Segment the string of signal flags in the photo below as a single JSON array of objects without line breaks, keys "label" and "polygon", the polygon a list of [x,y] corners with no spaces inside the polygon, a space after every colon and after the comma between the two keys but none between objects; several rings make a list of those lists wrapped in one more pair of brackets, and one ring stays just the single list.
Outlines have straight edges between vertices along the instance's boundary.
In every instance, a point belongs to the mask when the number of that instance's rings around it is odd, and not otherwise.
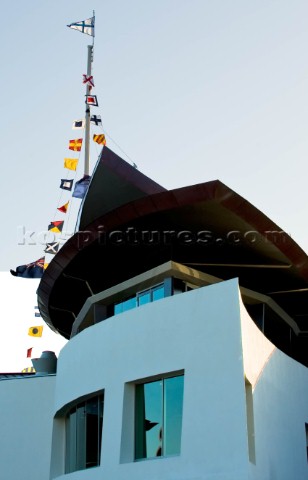
[{"label": "string of signal flags", "polygon": [[[37,325],[29,327],[28,331],[28,335],[32,337],[34,337],[41,338],[43,334],[43,330],[44,326],[42,325]],[[22,373],[35,373],[35,370],[33,366],[31,367],[26,367],[22,369]],[[26,358],[30,358],[32,357],[32,353],[34,346],[29,347],[31,348],[27,348],[26,354]],[[38,309],[38,306],[34,306],[34,316],[37,317],[41,317],[40,313]]]},{"label": "string of signal flags", "polygon": [[[61,178],[60,185],[60,189],[67,192],[72,192],[71,197],[83,199],[90,184],[91,176],[84,174],[80,180],[75,181],[76,174],[83,143],[83,138],[75,138],[68,141],[68,149],[73,152],[77,152],[77,156],[64,158],[64,167],[68,172],[65,178]],[[45,255],[37,260],[28,264],[18,266],[15,270],[10,270],[11,275],[23,278],[41,278],[48,265],[45,260]],[[82,79],[83,84],[87,87],[87,93],[85,96],[85,102],[87,106],[99,107],[97,96],[92,94],[92,89],[95,87],[93,75],[83,74]],[[94,32],[95,18],[94,16],[86,20],[73,23],[67,26],[80,32],[94,37]],[[48,231],[57,234],[61,234],[63,229],[65,220],[62,218],[51,221],[48,227]],[[58,251],[60,247],[60,241],[55,241],[46,244],[44,252],[51,255],[55,255]],[[64,204],[60,198],[59,203],[63,203],[58,205],[57,210],[63,214],[67,214],[70,206],[71,198],[66,198]],[[92,138],[96,144],[106,146],[106,138],[104,133],[94,133]],[[94,125],[102,129],[102,121],[100,115],[90,115],[90,124]],[[72,130],[81,130],[85,128],[85,119],[79,119],[73,121]],[[70,178],[69,172],[75,172],[73,178]]]}]

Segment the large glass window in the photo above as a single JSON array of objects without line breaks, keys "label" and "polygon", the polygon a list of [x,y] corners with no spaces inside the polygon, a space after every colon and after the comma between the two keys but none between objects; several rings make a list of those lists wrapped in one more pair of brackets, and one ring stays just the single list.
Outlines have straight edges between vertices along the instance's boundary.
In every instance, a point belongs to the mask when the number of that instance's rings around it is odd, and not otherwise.
[{"label": "large glass window", "polygon": [[308,460],[308,425],[306,422],[305,424],[306,440],[306,446],[307,458],[307,462]]},{"label": "large glass window", "polygon": [[77,471],[100,465],[101,442],[103,419],[103,412],[104,398],[102,394],[79,403],[70,410],[66,417],[66,473]]},{"label": "large glass window", "polygon": [[157,286],[146,290],[137,294],[137,305],[139,306],[164,298],[164,286],[162,283],[161,285],[157,285]]},{"label": "large glass window", "polygon": [[159,284],[159,285],[138,293],[132,297],[124,300],[114,305],[114,315],[118,314],[139,306],[158,300],[165,297],[165,291],[164,284]]},{"label": "large glass window", "polygon": [[151,382],[136,385],[135,418],[135,460],[163,456],[180,454],[182,422],[184,376],[180,375]]}]

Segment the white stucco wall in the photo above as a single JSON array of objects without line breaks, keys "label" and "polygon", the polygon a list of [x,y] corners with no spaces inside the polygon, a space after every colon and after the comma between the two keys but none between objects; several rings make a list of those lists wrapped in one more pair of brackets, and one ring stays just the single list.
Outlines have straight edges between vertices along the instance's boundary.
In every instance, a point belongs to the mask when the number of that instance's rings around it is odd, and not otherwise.
[{"label": "white stucco wall", "polygon": [[246,376],[253,386],[253,399],[255,434],[255,447],[256,461],[255,465],[251,464],[251,480],[306,480],[308,476],[308,466],[306,448],[306,442],[305,423],[308,423],[308,369],[292,359],[277,349],[268,341],[250,318],[243,304],[241,309],[244,362]]},{"label": "white stucco wall", "polygon": [[[276,349],[263,335],[251,319],[240,300],[237,281],[232,280],[161,300],[113,317],[84,331],[69,341],[60,354],[57,376],[35,377],[0,381],[0,478],[11,480],[26,478],[33,480],[45,480],[56,477],[68,480],[97,480],[103,478],[118,480],[238,480],[304,480],[308,478],[308,466],[306,452],[305,423],[308,423],[308,369]],[[180,370],[185,370],[181,455],[134,462],[134,381]],[[105,400],[101,466],[64,476],[64,419],[52,420],[56,412],[75,398],[105,389]],[[252,386],[255,463],[249,462],[244,374]]]},{"label": "white stucco wall", "polygon": [[50,456],[52,433],[52,425],[54,401],[55,376],[0,380],[0,478],[4,480],[18,480],[22,479],[41,480],[48,480],[50,471]]},{"label": "white stucco wall", "polygon": [[[103,429],[101,466],[87,470],[66,475],[66,479],[95,479],[107,478],[120,480],[185,479],[190,480],[213,479],[247,480],[249,467],[246,425],[245,393],[240,324],[240,306],[237,280],[233,280],[158,301],[113,317],[84,331],[75,337],[63,348],[58,361],[55,412],[73,399],[101,389],[105,389],[104,425]],[[133,462],[133,443],[133,389],[128,382],[181,369],[185,369],[181,456]],[[56,421],[53,440],[52,479],[63,474],[63,437],[60,423]]]}]

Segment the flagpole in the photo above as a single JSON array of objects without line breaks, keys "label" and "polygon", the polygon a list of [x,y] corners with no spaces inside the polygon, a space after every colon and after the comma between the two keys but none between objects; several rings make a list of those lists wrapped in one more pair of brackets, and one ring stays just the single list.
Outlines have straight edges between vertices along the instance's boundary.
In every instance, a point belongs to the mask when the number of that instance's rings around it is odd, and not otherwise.
[{"label": "flagpole", "polygon": [[[86,99],[85,122],[85,145],[84,168],[84,175],[89,175],[90,167],[90,111],[90,107]],[[92,45],[88,45],[87,71],[87,77],[89,78],[91,75],[93,52],[94,41]],[[86,95],[90,95],[91,87],[88,82],[86,89]]]}]

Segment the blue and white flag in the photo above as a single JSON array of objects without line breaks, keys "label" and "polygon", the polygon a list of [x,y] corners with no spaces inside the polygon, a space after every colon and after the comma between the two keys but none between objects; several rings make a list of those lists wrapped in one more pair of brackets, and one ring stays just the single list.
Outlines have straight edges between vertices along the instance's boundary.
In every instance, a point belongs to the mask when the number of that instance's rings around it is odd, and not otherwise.
[{"label": "blue and white flag", "polygon": [[85,195],[89,186],[91,176],[87,175],[84,175],[80,180],[75,183],[75,187],[72,195],[73,197],[82,199]]},{"label": "blue and white flag", "polygon": [[70,27],[69,28],[75,29],[85,34],[87,34],[94,37],[95,36],[94,33],[95,17],[94,16],[84,21],[79,21],[66,26]]},{"label": "blue and white flag", "polygon": [[72,190],[73,182],[75,180],[71,179],[61,179],[61,181],[60,188],[66,190],[70,191]]},{"label": "blue and white flag", "polygon": [[83,129],[85,126],[85,120],[76,120],[73,122],[72,129]]},{"label": "blue and white flag", "polygon": [[102,126],[102,123],[101,116],[97,115],[91,115],[90,120],[91,123],[96,125],[97,126]]}]

